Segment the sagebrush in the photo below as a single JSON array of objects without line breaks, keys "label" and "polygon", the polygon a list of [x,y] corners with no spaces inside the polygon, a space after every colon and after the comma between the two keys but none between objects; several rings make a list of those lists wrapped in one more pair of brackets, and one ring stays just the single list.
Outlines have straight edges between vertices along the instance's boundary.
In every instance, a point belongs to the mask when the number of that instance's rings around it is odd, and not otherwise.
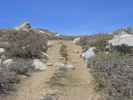
[{"label": "sagebrush", "polygon": [[100,92],[104,92],[106,96],[107,100],[132,100],[133,94],[133,61],[133,57],[131,56],[127,56],[125,55],[123,56],[118,53],[113,53],[109,55],[103,54],[104,53],[97,55],[97,56],[93,61],[90,66],[92,75],[93,75],[96,81],[96,90]]}]

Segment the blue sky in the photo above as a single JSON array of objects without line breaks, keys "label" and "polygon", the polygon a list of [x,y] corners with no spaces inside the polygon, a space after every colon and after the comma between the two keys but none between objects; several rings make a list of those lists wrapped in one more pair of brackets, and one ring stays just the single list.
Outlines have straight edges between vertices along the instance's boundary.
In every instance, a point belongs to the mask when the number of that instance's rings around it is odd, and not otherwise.
[{"label": "blue sky", "polygon": [[56,32],[67,35],[92,34],[99,32],[110,32],[118,28],[129,26],[133,26],[133,0],[0,0],[0,28],[11,28],[16,26],[25,21],[29,21],[33,26],[34,27],[45,28],[50,30]]}]

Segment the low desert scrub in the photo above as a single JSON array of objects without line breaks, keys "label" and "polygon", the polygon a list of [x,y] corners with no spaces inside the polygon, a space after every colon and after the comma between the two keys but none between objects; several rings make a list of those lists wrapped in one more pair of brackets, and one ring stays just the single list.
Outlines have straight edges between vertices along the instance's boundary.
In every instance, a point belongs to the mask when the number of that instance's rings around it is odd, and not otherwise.
[{"label": "low desert scrub", "polygon": [[123,45],[112,47],[112,51],[116,51],[122,54],[132,54],[132,47],[130,47],[128,46],[123,44]]},{"label": "low desert scrub", "polygon": [[3,30],[5,31],[0,30],[0,47],[5,49],[6,51],[6,56],[11,57],[31,58],[36,57],[36,58],[41,57],[42,54],[40,53],[45,52],[47,51],[47,38],[48,38],[46,34],[37,33],[36,31],[32,30],[27,31],[17,30]]},{"label": "low desert scrub", "polygon": [[8,94],[12,91],[15,91],[15,84],[19,82],[19,80],[16,74],[16,73],[13,72],[8,70],[9,69],[2,68],[0,71],[0,96],[4,94]]},{"label": "low desert scrub", "polygon": [[133,57],[125,55],[121,55],[117,52],[109,55],[103,54],[105,53],[101,53],[91,62],[90,67],[91,70],[90,70],[95,79],[96,84],[96,88],[95,88],[97,92],[100,92],[105,94],[107,99],[105,100],[132,100],[133,94],[133,61]]}]

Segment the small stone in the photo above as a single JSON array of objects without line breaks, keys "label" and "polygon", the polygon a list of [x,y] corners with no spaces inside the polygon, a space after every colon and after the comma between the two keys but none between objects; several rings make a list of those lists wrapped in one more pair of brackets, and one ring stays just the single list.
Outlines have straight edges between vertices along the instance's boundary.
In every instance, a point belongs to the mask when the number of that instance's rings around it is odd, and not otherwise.
[{"label": "small stone", "polygon": [[18,78],[21,79],[26,79],[28,77],[25,75],[18,75]]},{"label": "small stone", "polygon": [[58,100],[58,96],[54,95],[47,95],[43,97],[42,96],[40,100]]},{"label": "small stone", "polygon": [[63,57],[59,57],[59,60],[64,60],[66,58]]},{"label": "small stone", "polygon": [[55,89],[56,90],[48,90],[47,93],[49,95],[55,95],[60,93],[59,90]]},{"label": "small stone", "polygon": [[48,66],[53,66],[53,64],[51,63],[47,63]]},{"label": "small stone", "polygon": [[33,62],[33,66],[34,66],[36,70],[38,70],[42,71],[47,69],[47,65],[42,61],[39,59],[34,59]]}]

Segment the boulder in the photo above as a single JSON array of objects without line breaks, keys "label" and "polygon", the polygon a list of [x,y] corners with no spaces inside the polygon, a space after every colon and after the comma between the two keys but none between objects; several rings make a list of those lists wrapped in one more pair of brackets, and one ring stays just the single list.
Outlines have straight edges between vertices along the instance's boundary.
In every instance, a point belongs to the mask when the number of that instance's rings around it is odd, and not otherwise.
[{"label": "boulder", "polygon": [[[47,69],[47,65],[45,61],[41,61],[40,59],[34,59],[32,65],[32,67],[33,65],[35,69],[38,70],[43,71],[41,70],[46,70]],[[45,62],[45,63],[44,64],[44,62]]]},{"label": "boulder", "polygon": [[28,31],[32,28],[29,22],[25,22],[23,23],[19,26],[14,29],[18,30]]},{"label": "boulder", "polygon": [[0,54],[1,54],[5,52],[5,49],[4,48],[0,48]]},{"label": "boulder", "polygon": [[14,58],[12,59],[8,59],[4,61],[2,62],[4,63],[2,63],[5,68],[6,66],[6,68],[11,70],[12,71],[16,72],[18,74],[22,74],[26,75],[32,72],[32,71],[41,70],[39,71],[46,70],[47,67],[46,62],[45,60],[35,59],[26,59],[18,58]]},{"label": "boulder", "polygon": [[34,62],[30,59],[23,59],[19,58],[16,58],[12,59],[8,59],[4,61],[2,62],[4,63],[2,63],[4,67],[5,67],[11,71],[16,72],[18,74],[27,75],[34,70],[34,66],[32,66],[32,62]]}]

